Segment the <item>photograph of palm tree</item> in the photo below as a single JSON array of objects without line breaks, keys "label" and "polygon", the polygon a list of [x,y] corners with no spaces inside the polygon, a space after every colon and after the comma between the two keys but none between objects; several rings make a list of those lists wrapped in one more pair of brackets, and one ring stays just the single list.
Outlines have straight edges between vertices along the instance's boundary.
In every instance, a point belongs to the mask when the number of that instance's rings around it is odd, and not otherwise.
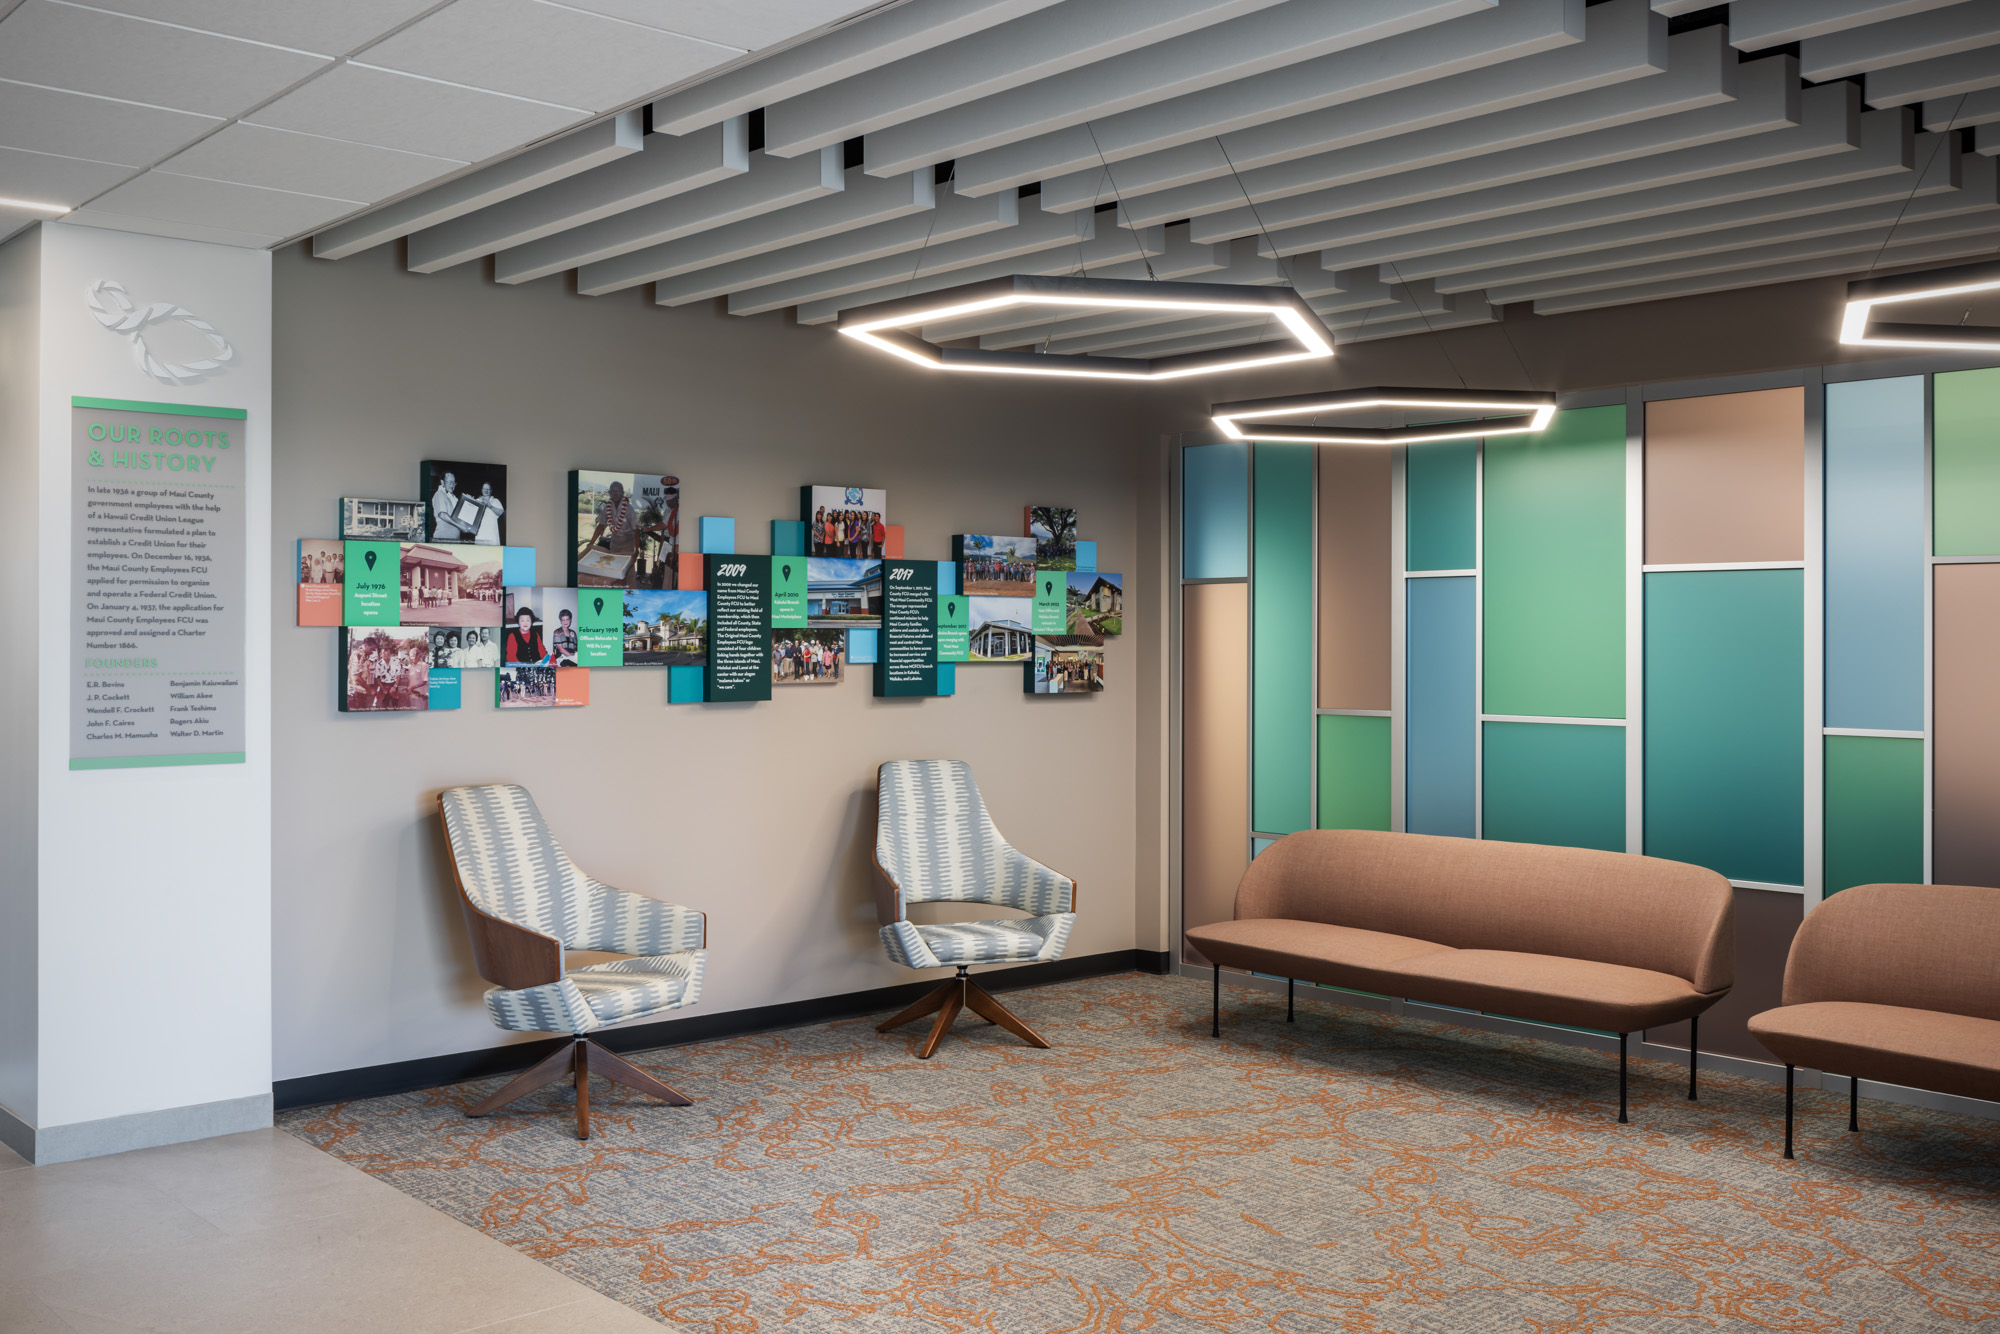
[{"label": "photograph of palm tree", "polygon": [[627,590],[624,596],[624,666],[662,666],[705,665],[708,659],[709,617],[707,592],[700,591]]}]

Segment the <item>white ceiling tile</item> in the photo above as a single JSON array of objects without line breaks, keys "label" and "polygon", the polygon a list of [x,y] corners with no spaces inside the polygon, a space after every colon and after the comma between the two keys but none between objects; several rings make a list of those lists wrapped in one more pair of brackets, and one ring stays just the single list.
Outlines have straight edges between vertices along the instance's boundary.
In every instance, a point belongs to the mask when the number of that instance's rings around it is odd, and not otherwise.
[{"label": "white ceiling tile", "polygon": [[459,168],[464,161],[410,153],[300,133],[238,123],[228,127],[156,166],[158,171],[302,193],[375,201],[394,195]]},{"label": "white ceiling tile", "polygon": [[249,123],[316,134],[365,144],[468,161],[481,161],[587,119],[587,113],[344,63],[249,116]]},{"label": "white ceiling tile", "polygon": [[408,27],[366,52],[365,64],[600,112],[630,103],[739,56],[742,50],[534,0],[457,0],[451,6]]},{"label": "white ceiling tile", "polygon": [[560,0],[572,7],[750,51],[766,48],[858,12],[880,7],[876,2],[857,0]]},{"label": "white ceiling tile", "polygon": [[93,6],[236,37],[331,55],[346,54],[437,5],[437,0],[253,0],[89,0]]},{"label": "white ceiling tile", "polygon": [[271,247],[284,240],[286,235],[248,232],[232,228],[164,220],[154,217],[128,215],[87,207],[64,216],[60,221],[98,228],[261,249]]},{"label": "white ceiling tile", "polygon": [[0,148],[0,197],[50,203],[73,207],[133,175],[132,167],[98,163],[67,157]]},{"label": "white ceiling tile", "polygon": [[146,166],[221,124],[222,118],[161,110],[109,99],[0,81],[0,145],[133,166]]},{"label": "white ceiling tile", "polygon": [[320,58],[44,0],[31,0],[6,18],[0,37],[0,78],[84,92],[216,116],[233,116],[327,64]]},{"label": "white ceiling tile", "polygon": [[94,211],[134,218],[283,236],[299,233],[354,211],[360,202],[272,190],[152,171],[143,174],[93,201]]}]

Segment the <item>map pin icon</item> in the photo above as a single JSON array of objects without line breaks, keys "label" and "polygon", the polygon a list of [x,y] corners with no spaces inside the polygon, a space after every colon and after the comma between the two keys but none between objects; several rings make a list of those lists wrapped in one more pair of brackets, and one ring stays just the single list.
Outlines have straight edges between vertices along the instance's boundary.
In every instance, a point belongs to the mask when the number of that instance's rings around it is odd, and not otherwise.
[{"label": "map pin icon", "polygon": [[788,583],[792,573],[792,568],[788,563],[782,567],[782,576]]},{"label": "map pin icon", "polygon": [[594,608],[596,613],[601,616],[603,609],[604,598],[599,596],[594,599]]},{"label": "map pin icon", "polygon": [[377,554],[374,550],[369,550],[364,553],[364,561],[368,568],[372,571],[377,562]]}]

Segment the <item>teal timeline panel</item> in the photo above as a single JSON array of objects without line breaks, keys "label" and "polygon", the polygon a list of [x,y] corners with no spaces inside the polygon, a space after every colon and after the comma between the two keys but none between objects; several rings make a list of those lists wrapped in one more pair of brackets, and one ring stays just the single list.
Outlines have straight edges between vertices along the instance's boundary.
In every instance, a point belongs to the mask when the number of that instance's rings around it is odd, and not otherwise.
[{"label": "teal timeline panel", "polygon": [[1477,441],[1428,443],[1408,446],[1406,477],[1407,555],[1406,570],[1470,570],[1476,563]]},{"label": "teal timeline panel", "polygon": [[1914,376],[1829,385],[1825,392],[1825,724],[1834,728],[1917,731],[1924,729],[1925,379]]},{"label": "teal timeline panel", "polygon": [[1824,826],[1825,894],[1868,883],[1920,883],[1924,880],[1923,741],[1915,738],[1826,736],[1825,745]]},{"label": "teal timeline panel", "polygon": [[1488,440],[1484,459],[1481,593],[1483,600],[1483,709],[1489,714],[1609,718],[1625,717],[1625,564],[1626,409],[1621,405],[1560,412],[1546,432]]},{"label": "teal timeline panel", "polygon": [[1483,732],[1482,836],[1488,839],[1625,851],[1625,728],[1585,724],[1487,722]]},{"label": "teal timeline panel", "polygon": [[1248,521],[1249,445],[1243,441],[1188,447],[1183,452],[1183,577],[1189,579],[1244,578],[1248,576]]},{"label": "teal timeline panel", "polygon": [[1798,886],[1803,880],[1803,571],[1783,569],[1654,573],[1645,576],[1645,853],[1707,866],[1731,879]]},{"label": "teal timeline panel", "polygon": [[1313,538],[1314,446],[1298,444],[1260,444],[1255,447],[1253,532],[1255,577],[1252,586],[1252,828],[1262,833],[1288,833],[1312,827],[1311,782],[1313,720]]},{"label": "teal timeline panel", "polygon": [[1473,837],[1475,832],[1475,580],[1472,576],[1407,579],[1406,827],[1409,832]]}]

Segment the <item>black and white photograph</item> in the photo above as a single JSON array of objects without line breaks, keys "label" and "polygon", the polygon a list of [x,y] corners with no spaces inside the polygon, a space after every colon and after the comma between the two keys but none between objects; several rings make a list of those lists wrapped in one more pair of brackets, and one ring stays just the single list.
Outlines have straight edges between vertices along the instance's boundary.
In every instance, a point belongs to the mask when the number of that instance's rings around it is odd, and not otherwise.
[{"label": "black and white photograph", "polygon": [[340,536],[347,540],[420,541],[425,539],[425,503],[420,500],[398,500],[345,497],[340,500]]},{"label": "black and white photograph", "polygon": [[505,545],[506,524],[505,497],[507,468],[503,465],[426,460],[420,464],[420,478],[427,511],[424,540],[434,543],[498,546]]},{"label": "black and white photograph", "polygon": [[431,664],[433,668],[489,669],[501,666],[500,631],[499,627],[465,626],[461,627],[433,627],[430,632]]}]

